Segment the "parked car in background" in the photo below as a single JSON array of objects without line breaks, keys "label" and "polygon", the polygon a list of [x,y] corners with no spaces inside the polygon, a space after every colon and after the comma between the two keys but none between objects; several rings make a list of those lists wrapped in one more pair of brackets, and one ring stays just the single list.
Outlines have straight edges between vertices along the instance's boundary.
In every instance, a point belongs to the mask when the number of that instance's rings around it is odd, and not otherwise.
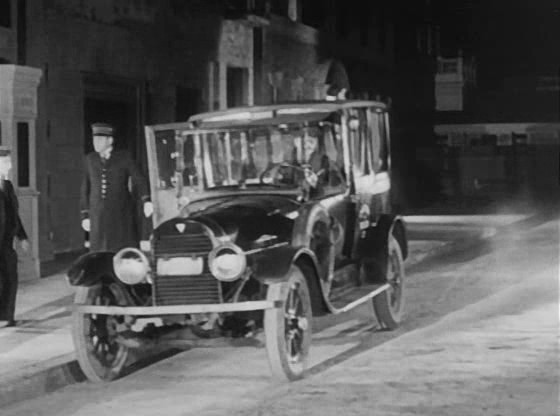
[{"label": "parked car in background", "polygon": [[145,127],[152,198],[154,204],[153,229],[149,248],[126,248],[116,253],[89,253],[78,260],[67,274],[70,282],[77,287],[74,316],[73,337],[80,366],[91,381],[108,381],[121,375],[131,348],[145,348],[147,339],[165,339],[167,331],[182,329],[186,342],[196,346],[199,338],[208,347],[213,339],[263,337],[273,376],[292,381],[303,376],[311,345],[313,316],[342,313],[366,302],[372,302],[378,324],[391,330],[400,323],[404,306],[404,259],[408,253],[405,224],[391,209],[390,150],[388,109],[384,103],[369,101],[339,101],[286,104],[240,108],[196,115],[186,122]]}]

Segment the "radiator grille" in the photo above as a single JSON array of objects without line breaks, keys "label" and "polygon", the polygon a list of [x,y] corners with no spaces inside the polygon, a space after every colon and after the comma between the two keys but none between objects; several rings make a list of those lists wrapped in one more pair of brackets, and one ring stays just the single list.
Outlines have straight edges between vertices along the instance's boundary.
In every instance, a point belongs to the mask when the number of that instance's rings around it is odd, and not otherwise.
[{"label": "radiator grille", "polygon": [[154,296],[155,304],[159,306],[172,305],[207,304],[221,302],[219,283],[209,272],[198,276],[160,276],[155,279],[154,290]]},{"label": "radiator grille", "polygon": [[165,256],[170,257],[182,255],[194,255],[203,256],[208,254],[213,248],[211,240],[204,234],[188,234],[175,234],[160,236],[154,240],[154,253],[156,257],[160,257]]},{"label": "radiator grille", "polygon": [[154,239],[154,254],[156,262],[158,258],[167,258],[183,256],[192,256],[203,257],[205,265],[203,274],[195,276],[190,275],[180,276],[156,276],[154,280],[153,291],[154,304],[159,306],[219,303],[221,301],[219,281],[208,272],[207,265],[207,255],[214,247],[203,224],[192,222],[185,222],[185,228],[182,233],[177,230],[174,223],[165,224],[169,226],[160,229]]}]

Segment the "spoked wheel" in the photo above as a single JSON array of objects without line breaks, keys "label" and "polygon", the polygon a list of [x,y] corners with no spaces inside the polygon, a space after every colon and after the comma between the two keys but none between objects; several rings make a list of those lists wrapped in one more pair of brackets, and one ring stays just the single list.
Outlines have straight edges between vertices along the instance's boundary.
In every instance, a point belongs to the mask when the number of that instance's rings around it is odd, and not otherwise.
[{"label": "spoked wheel", "polygon": [[396,239],[392,235],[389,237],[388,252],[388,259],[386,279],[391,288],[373,298],[374,311],[379,322],[385,329],[395,329],[399,324],[402,318],[402,313],[404,309],[404,280],[405,274],[402,253],[400,246]]},{"label": "spoked wheel", "polygon": [[[128,357],[129,352],[128,348],[117,342],[117,327],[124,322],[124,317],[120,316],[74,313],[73,316],[72,335],[78,361],[83,372],[90,381],[97,382],[112,381],[120,375]],[[101,285],[90,287],[78,287],[75,299],[75,304],[98,305],[126,305],[126,298],[120,287],[114,284],[109,286]]]},{"label": "spoked wheel", "polygon": [[305,369],[311,343],[312,331],[312,314],[309,290],[304,274],[299,267],[293,265],[289,272],[289,279],[285,282],[270,284],[267,293],[267,300],[272,301],[283,300],[283,306],[279,308],[265,310],[264,324],[267,354],[273,377],[282,380],[295,380],[302,377]]}]

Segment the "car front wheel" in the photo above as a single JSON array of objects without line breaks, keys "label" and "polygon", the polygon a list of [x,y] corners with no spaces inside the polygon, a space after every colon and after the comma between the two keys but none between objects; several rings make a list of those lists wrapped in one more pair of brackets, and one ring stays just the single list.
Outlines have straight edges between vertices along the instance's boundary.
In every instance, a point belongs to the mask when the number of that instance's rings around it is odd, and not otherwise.
[{"label": "car front wheel", "polygon": [[[120,376],[127,360],[129,353],[128,348],[117,342],[117,328],[123,323],[124,317],[98,314],[85,314],[73,311],[72,335],[78,361],[83,372],[90,381],[97,382],[112,381]],[[94,305],[125,305],[126,301],[122,289],[117,285],[101,285],[90,287],[78,287],[75,297],[75,304]]]},{"label": "car front wheel", "polygon": [[301,378],[305,369],[311,343],[312,331],[312,314],[309,290],[306,279],[301,269],[295,265],[290,268],[288,281],[268,285],[267,301],[282,301],[282,307],[265,310],[264,324],[266,344],[268,359],[273,377],[282,380],[295,380]]}]

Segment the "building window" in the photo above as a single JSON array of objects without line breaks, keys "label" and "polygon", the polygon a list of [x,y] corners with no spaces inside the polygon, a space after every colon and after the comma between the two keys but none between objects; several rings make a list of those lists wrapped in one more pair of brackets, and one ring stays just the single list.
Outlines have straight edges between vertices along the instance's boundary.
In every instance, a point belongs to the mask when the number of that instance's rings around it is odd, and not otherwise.
[{"label": "building window", "polygon": [[248,72],[247,68],[235,67],[227,67],[226,87],[227,105],[228,108],[242,106],[248,104]]},{"label": "building window", "polygon": [[30,154],[29,131],[29,124],[26,122],[17,122],[17,159],[18,163],[17,168],[17,176],[18,180],[17,183],[19,187],[30,187],[30,167],[29,158]]},{"label": "building window", "polygon": [[0,0],[0,27],[11,27],[11,0]]}]

